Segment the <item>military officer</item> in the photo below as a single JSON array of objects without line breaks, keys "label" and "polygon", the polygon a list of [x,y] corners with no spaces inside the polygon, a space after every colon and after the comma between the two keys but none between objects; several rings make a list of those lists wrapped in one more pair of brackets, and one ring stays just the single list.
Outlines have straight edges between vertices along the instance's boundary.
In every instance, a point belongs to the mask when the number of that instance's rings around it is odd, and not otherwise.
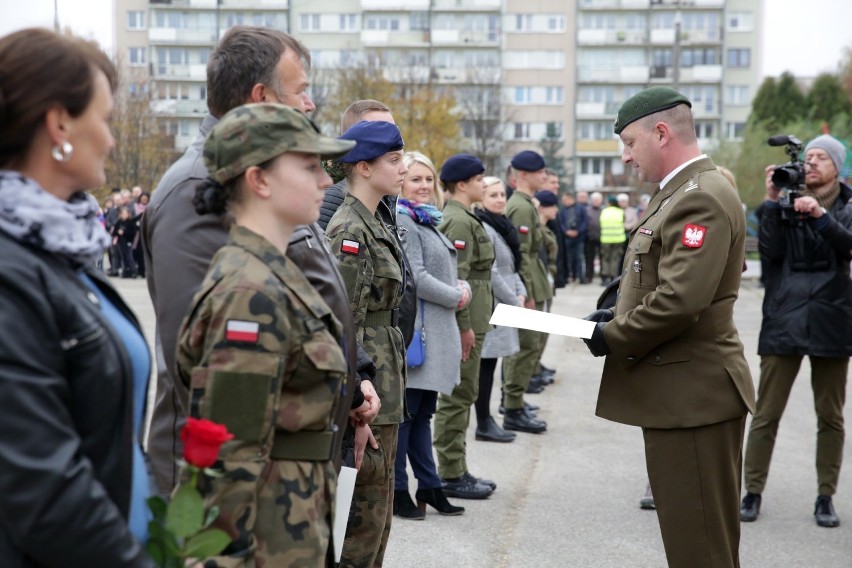
[{"label": "military officer", "polygon": [[340,566],[362,567],[382,566],[392,521],[394,470],[398,429],[404,415],[405,365],[405,344],[398,323],[399,307],[405,286],[402,251],[396,239],[377,213],[378,204],[384,196],[398,196],[408,169],[403,162],[403,139],[395,124],[383,121],[361,121],[350,127],[340,138],[358,142],[356,149],[340,158],[348,181],[348,193],[328,224],[327,234],[333,253],[337,256],[348,295],[359,342],[375,362],[377,370],[374,385],[382,402],[381,409],[371,428],[379,448],[368,446],[357,479],[351,512]]},{"label": "military officer", "polygon": [[242,105],[227,113],[213,128],[204,145],[204,158],[211,177],[196,192],[195,207],[200,214],[229,212],[235,217],[226,245],[216,253],[180,334],[176,363],[182,382],[189,388],[190,414],[224,424],[235,437],[220,452],[222,476],[213,478],[203,492],[207,506],[219,506],[219,524],[235,539],[221,554],[207,561],[206,566],[329,566],[333,498],[337,486],[332,458],[334,451],[334,412],[348,367],[340,343],[342,328],[332,312],[298,267],[285,256],[290,237],[298,225],[313,223],[318,218],[323,189],[332,183],[318,160],[339,156],[352,148],[353,143],[324,137],[308,118],[296,109],[270,103]]},{"label": "military officer", "polygon": [[647,466],[669,567],[739,567],[739,504],[744,426],[747,412],[754,410],[754,387],[733,319],[733,308],[738,292],[743,261],[745,229],[740,200],[735,190],[697,146],[690,100],[668,87],[651,87],[627,99],[619,110],[614,129],[624,144],[622,160],[642,181],[660,183],[641,222],[631,233],[615,310],[597,310],[586,318],[598,322],[588,345],[594,356],[606,355],[596,413],[603,418],[643,428]]},{"label": "military officer", "polygon": [[438,459],[438,472],[443,482],[444,493],[448,496],[471,499],[486,499],[497,486],[491,481],[478,479],[469,472],[466,457],[465,433],[468,427],[471,407],[477,398],[481,349],[485,334],[492,328],[488,322],[493,309],[493,295],[491,281],[491,271],[495,256],[493,244],[479,219],[470,210],[472,203],[481,201],[484,188],[483,182],[484,164],[476,157],[465,153],[449,157],[441,168],[439,177],[450,197],[443,211],[444,220],[438,228],[456,248],[458,263],[458,278],[469,282],[471,289],[471,300],[468,306],[457,311],[456,317],[462,344],[462,359],[460,363],[460,382],[449,395],[440,394],[435,416],[434,443]]},{"label": "military officer", "polygon": [[[512,157],[511,166],[516,184],[516,190],[509,199],[505,213],[519,233],[521,257],[520,275],[528,294],[525,304],[525,308],[543,310],[545,302],[553,295],[547,279],[546,269],[539,255],[544,237],[538,213],[532,201],[533,195],[548,184],[548,178],[543,157],[534,151],[523,151]],[[531,415],[524,405],[523,395],[529,386],[532,375],[538,371],[538,362],[543,336],[541,332],[519,329],[520,352],[504,359],[504,429],[533,433],[540,433],[546,430],[547,423]]]},{"label": "military officer", "polygon": [[[545,267],[548,286],[545,294],[543,311],[550,312],[555,292],[555,281],[558,271],[557,261],[560,248],[557,241],[557,235],[548,227],[551,221],[555,222],[558,211],[556,194],[549,190],[538,190],[534,196],[539,213],[539,228],[542,235],[542,246],[539,254]],[[545,386],[553,382],[553,374],[545,373],[541,358],[545,350],[549,334],[542,333],[540,346],[533,374],[526,392],[533,393],[541,392]],[[549,173],[548,179],[553,180]]]}]

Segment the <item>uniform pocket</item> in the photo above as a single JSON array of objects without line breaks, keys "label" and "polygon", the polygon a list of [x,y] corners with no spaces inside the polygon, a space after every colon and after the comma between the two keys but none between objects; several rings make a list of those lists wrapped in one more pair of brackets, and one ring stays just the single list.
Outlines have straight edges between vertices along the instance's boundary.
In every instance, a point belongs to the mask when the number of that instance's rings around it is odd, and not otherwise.
[{"label": "uniform pocket", "polygon": [[364,454],[361,466],[358,472],[356,480],[356,485],[370,485],[377,486],[386,484],[388,479],[388,467],[394,464],[386,464],[386,455],[384,442],[381,438],[380,429],[372,427],[372,432],[378,444],[378,449],[373,449],[368,442]]},{"label": "uniform pocket", "polygon": [[691,360],[693,355],[691,344],[682,342],[674,342],[661,345],[653,350],[640,361],[643,363],[659,366],[687,362]]},{"label": "uniform pocket", "polygon": [[647,288],[654,287],[657,285],[656,278],[656,267],[653,262],[652,255],[650,254],[653,244],[653,239],[641,235],[635,236],[628,249],[628,257],[625,264],[626,276],[628,282],[633,286]]}]

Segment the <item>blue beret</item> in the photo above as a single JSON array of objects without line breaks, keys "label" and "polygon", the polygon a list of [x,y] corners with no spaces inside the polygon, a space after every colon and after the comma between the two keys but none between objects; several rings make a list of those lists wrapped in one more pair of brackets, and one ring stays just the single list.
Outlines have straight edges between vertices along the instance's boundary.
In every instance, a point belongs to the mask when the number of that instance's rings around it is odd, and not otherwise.
[{"label": "blue beret", "polygon": [[389,152],[403,149],[404,143],[399,128],[393,123],[382,121],[361,121],[350,127],[339,139],[356,141],[357,145],[353,150],[338,159],[338,161],[346,163],[355,163],[375,159]]},{"label": "blue beret", "polygon": [[539,202],[542,207],[557,206],[557,196],[553,192],[546,190],[542,190],[535,192],[534,196]]},{"label": "blue beret", "polygon": [[511,161],[511,165],[514,169],[529,172],[538,172],[546,167],[545,161],[541,155],[533,151],[527,150],[519,153],[514,156]]},{"label": "blue beret", "polygon": [[477,175],[484,173],[485,169],[483,164],[479,158],[469,154],[456,154],[447,159],[444,163],[440,171],[439,178],[442,182],[452,182],[465,181]]}]

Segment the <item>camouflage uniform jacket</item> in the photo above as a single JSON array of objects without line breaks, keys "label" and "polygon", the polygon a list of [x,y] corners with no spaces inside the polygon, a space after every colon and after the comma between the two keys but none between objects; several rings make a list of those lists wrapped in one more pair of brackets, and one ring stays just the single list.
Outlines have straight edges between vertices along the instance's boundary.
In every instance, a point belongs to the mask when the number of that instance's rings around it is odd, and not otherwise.
[{"label": "camouflage uniform jacket", "polygon": [[266,565],[325,565],[337,478],[332,464],[334,412],[348,370],[340,343],[341,325],[299,269],[265,239],[241,226],[232,227],[227,244],[217,252],[181,330],[177,356],[178,373],[190,390],[190,414],[225,424],[236,438],[223,446],[217,466],[224,470],[224,476],[213,479],[204,493],[206,504],[220,506],[218,525],[228,531],[234,540],[222,555],[213,559],[218,567]]},{"label": "camouflage uniform jacket", "polygon": [[494,245],[479,218],[461,203],[451,199],[447,203],[443,211],[443,222],[437,227],[447,237],[457,250],[458,278],[466,281],[470,284],[472,296],[469,305],[457,312],[456,319],[461,332],[471,329],[477,334],[485,334],[493,328],[488,322],[493,311],[494,301],[491,280],[491,272],[495,257]]},{"label": "camouflage uniform jacket", "polygon": [[542,259],[546,266],[548,274],[555,279],[557,274],[557,264],[558,252],[557,235],[541,222],[539,226],[543,237]]},{"label": "camouflage uniform jacket", "polygon": [[530,196],[520,191],[514,191],[508,201],[505,214],[518,230],[520,242],[521,262],[519,273],[526,288],[529,297],[537,302],[547,301],[552,295],[547,279],[545,267],[540,258],[539,254],[544,237],[538,214]]},{"label": "camouflage uniform jacket", "polygon": [[404,287],[402,250],[387,226],[351,194],[347,194],[342,205],[337,210],[328,225],[326,233],[331,245],[332,253],[338,257],[340,271],[348,293],[358,340],[368,354],[374,358],[377,369],[374,385],[382,404],[374,425],[401,423],[404,414],[405,364],[405,346],[402,335],[396,321]]}]

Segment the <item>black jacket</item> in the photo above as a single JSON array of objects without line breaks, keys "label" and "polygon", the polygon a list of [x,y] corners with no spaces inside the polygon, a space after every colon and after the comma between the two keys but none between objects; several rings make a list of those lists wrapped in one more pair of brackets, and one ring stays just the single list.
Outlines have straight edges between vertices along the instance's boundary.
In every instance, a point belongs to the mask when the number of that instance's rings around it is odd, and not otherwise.
[{"label": "black jacket", "polygon": [[[6,568],[65,566],[154,567],[126,525],[130,503],[132,471],[132,444],[137,443],[133,430],[132,372],[129,356],[102,314],[94,293],[81,281],[75,269],[61,257],[27,247],[0,231],[0,325],[4,335],[0,345],[0,399],[4,405],[0,417],[0,564]],[[136,318],[102,275],[93,271],[88,274],[117,309],[139,328]]]},{"label": "black jacket", "polygon": [[783,221],[781,208],[774,202],[766,202],[760,224],[759,249],[767,264],[763,316],[758,348],[759,355],[812,355],[822,357],[849,357],[852,353],[852,282],[850,278],[850,262],[852,255],[852,189],[841,183],[841,194],[830,209],[826,221],[814,219]]}]

